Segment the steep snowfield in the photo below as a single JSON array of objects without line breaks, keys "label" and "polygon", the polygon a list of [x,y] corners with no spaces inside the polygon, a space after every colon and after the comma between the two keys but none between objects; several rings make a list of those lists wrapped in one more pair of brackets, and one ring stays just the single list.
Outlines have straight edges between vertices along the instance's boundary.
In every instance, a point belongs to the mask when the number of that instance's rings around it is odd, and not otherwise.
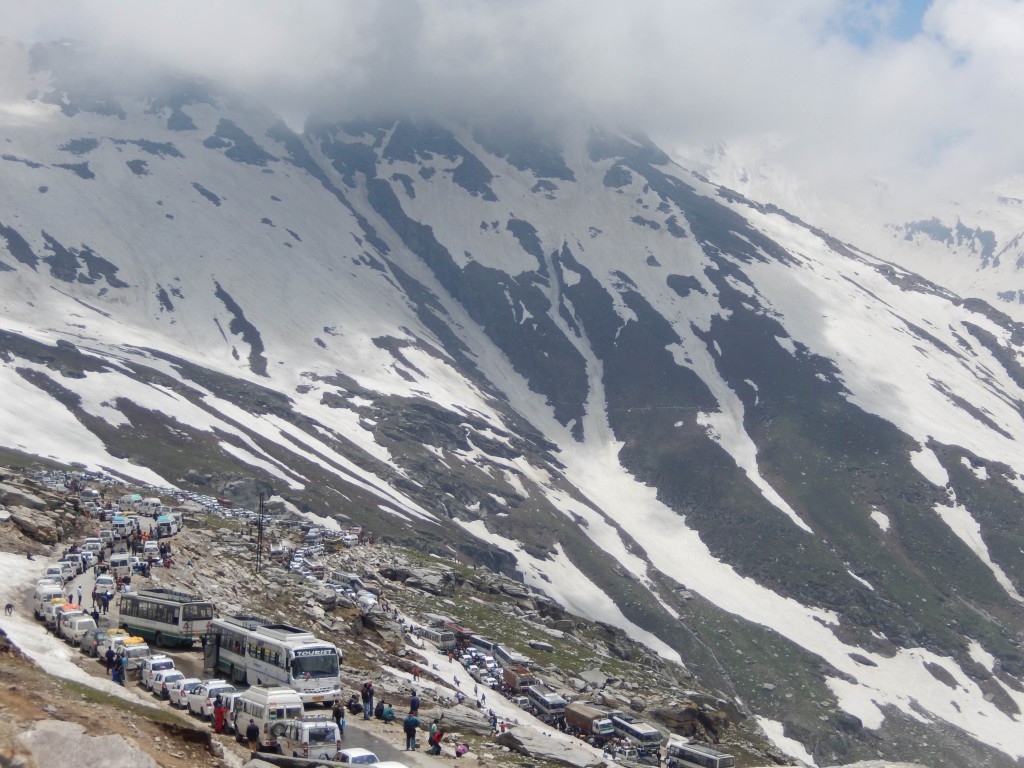
[{"label": "steep snowfield", "polygon": [[[928,442],[956,446],[1024,476],[1024,418],[1010,361],[1021,362],[1011,328],[863,252],[848,251],[785,216],[726,197],[677,166],[660,166],[660,171],[737,216],[682,209],[614,159],[591,160],[584,139],[566,145],[565,158],[575,180],[545,178],[485,151],[467,130],[452,131],[468,154],[486,161],[489,195],[458,186],[459,159],[421,150],[415,161],[374,158],[376,179],[389,185],[409,219],[424,224],[457,268],[490,270],[506,279],[504,299],[517,327],[545,318],[578,356],[585,386],[578,423],[558,421],[553,396],[532,383],[497,340],[516,329],[485,327],[480,308],[443,281],[448,264],[428,264],[389,224],[367,189],[330,166],[313,143],[282,131],[275,116],[231,103],[201,102],[185,106],[195,130],[168,130],[168,112],[141,100],[123,102],[124,117],[83,112],[69,116],[53,105],[7,99],[0,107],[0,226],[0,329],[46,344],[69,341],[97,365],[66,376],[51,359],[6,358],[0,368],[0,440],[4,446],[161,485],[174,480],[122,457],[36,382],[51,378],[76,398],[83,414],[129,432],[135,405],[211,439],[220,450],[284,490],[301,492],[312,480],[289,462],[324,470],[370,496],[394,524],[445,525],[441,509],[426,502],[407,464],[377,437],[372,409],[390,398],[427,400],[454,418],[475,419],[456,451],[423,441],[444,476],[463,466],[500,479],[519,496],[538,495],[647,590],[668,617],[679,615],[652,577],[663,574],[727,612],[785,637],[841,672],[826,682],[842,708],[877,729],[891,706],[913,720],[958,728],[1017,759],[1024,758],[1024,722],[997,705],[953,657],[910,645],[887,655],[843,640],[843,616],[760,584],[714,554],[693,523],[622,466],[623,441],[614,431],[604,358],[568,296],[579,285],[598,285],[620,333],[651,307],[674,337],[663,349],[707,389],[712,406],[665,411],[667,424],[694,420],[796,535],[812,540],[816,533],[763,468],[746,403],[757,403],[759,382],[731,383],[724,364],[735,353],[718,342],[714,329],[737,311],[722,304],[723,284],[785,329],[774,343],[794,360],[814,355],[834,366],[828,378],[851,404],[894,425],[918,444],[909,459],[925,484],[942,488],[951,481]],[[636,623],[555,541],[541,558],[482,518],[455,520],[461,531],[514,555],[524,579],[581,613],[624,629],[668,658],[687,663],[667,637]],[[931,513],[969,547],[1014,602],[1021,602],[1020,588],[985,543],[977,508],[954,495]],[[190,379],[173,358],[265,388],[314,425],[307,432],[274,412],[251,412],[224,392]],[[490,455],[473,441],[510,441],[509,411],[538,431],[553,449],[554,461]],[[550,305],[541,319],[511,294],[513,279],[539,274],[536,284]],[[743,255],[719,254],[699,236],[714,216]],[[839,589],[877,589],[847,565],[834,577]],[[1024,711],[1024,693],[1004,684],[1005,696]],[[514,233],[515,221],[529,224],[537,244]],[[784,247],[785,259],[767,251],[758,234]],[[765,728],[786,746],[779,724],[766,716]],[[890,519],[878,509],[871,512],[884,536]],[[980,640],[972,640],[977,664],[988,658]],[[312,167],[295,154],[298,146],[321,163]],[[685,297],[669,278],[690,279]],[[717,275],[727,260],[736,273]],[[742,218],[750,230],[730,230]],[[385,472],[406,482],[397,489]]]}]

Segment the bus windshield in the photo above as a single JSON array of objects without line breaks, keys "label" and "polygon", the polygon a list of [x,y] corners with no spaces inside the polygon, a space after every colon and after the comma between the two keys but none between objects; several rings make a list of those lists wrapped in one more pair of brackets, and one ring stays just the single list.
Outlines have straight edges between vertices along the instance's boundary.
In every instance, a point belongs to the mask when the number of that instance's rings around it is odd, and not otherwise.
[{"label": "bus windshield", "polygon": [[312,678],[337,676],[339,672],[339,663],[337,653],[333,648],[324,648],[320,649],[295,650],[291,672],[293,678],[300,679],[308,676]]}]

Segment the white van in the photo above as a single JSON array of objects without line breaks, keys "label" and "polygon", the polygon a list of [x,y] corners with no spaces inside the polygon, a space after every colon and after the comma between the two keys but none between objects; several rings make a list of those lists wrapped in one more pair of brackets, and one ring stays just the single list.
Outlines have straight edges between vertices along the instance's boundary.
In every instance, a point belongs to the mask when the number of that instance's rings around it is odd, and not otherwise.
[{"label": "white van", "polygon": [[99,537],[102,543],[106,545],[112,544],[116,537],[114,530],[110,529],[103,529],[99,531]]},{"label": "white van", "polygon": [[48,603],[44,605],[42,611],[43,619],[48,629],[54,629],[56,625],[59,609],[68,603],[66,597],[54,597]]},{"label": "white van", "polygon": [[336,723],[326,715],[316,718],[305,718],[301,720],[286,720],[276,723],[271,729],[278,732],[276,737],[279,753],[286,756],[311,759],[334,760],[336,755],[341,751],[342,744],[340,731]]},{"label": "white van", "polygon": [[274,687],[257,685],[245,690],[235,699],[232,712],[235,725],[236,736],[240,742],[244,741],[246,731],[252,719],[260,729],[259,749],[276,751],[277,736],[283,728],[276,727],[280,721],[303,719],[304,713],[303,703],[298,693],[289,688],[280,686]]},{"label": "white van", "polygon": [[115,649],[116,660],[119,662],[123,659],[127,659],[126,670],[130,672],[140,669],[144,659],[150,657],[151,653],[150,649],[142,637],[128,637],[120,646]]},{"label": "white van", "polygon": [[124,553],[119,553],[111,555],[109,564],[110,568],[110,573],[115,579],[119,579],[132,576],[131,556]]},{"label": "white van", "polygon": [[77,646],[85,633],[89,630],[97,629],[97,625],[91,616],[83,614],[72,617],[66,617],[62,624],[62,633],[66,642],[74,646]]},{"label": "white van", "polygon": [[64,598],[63,586],[51,582],[46,584],[40,584],[37,586],[33,596],[33,614],[37,620],[43,619],[44,608],[55,598]]}]

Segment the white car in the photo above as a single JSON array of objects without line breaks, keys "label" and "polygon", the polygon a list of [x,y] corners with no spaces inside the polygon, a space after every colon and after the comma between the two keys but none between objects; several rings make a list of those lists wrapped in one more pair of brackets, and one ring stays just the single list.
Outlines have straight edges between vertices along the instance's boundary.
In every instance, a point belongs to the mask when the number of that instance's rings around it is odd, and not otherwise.
[{"label": "white car", "polygon": [[174,661],[166,655],[160,654],[144,659],[140,665],[140,683],[143,688],[152,691],[155,674],[159,672],[166,672],[175,668]]},{"label": "white car", "polygon": [[202,684],[203,680],[193,677],[185,677],[174,681],[168,685],[168,699],[173,707],[181,709],[187,707],[187,696],[192,690]]},{"label": "white car", "polygon": [[185,674],[174,668],[156,672],[152,675],[152,679],[149,688],[153,694],[164,700],[170,700],[171,686],[177,681],[186,679]]},{"label": "white car", "polygon": [[213,711],[215,698],[219,693],[236,692],[235,687],[230,683],[222,679],[206,680],[188,694],[186,706],[190,714],[197,715],[202,718],[208,718]]},{"label": "white car", "polygon": [[340,762],[360,765],[378,764],[379,760],[373,752],[362,748],[351,748],[342,750],[338,754],[337,758]]}]

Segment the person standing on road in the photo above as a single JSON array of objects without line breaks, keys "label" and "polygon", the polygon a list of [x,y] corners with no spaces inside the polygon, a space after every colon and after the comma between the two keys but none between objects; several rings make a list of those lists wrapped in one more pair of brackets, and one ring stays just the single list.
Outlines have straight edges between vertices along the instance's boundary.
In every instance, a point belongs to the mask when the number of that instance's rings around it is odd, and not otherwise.
[{"label": "person standing on road", "polygon": [[254,719],[250,719],[248,727],[246,728],[245,735],[249,745],[250,752],[254,753],[258,751],[260,730]]},{"label": "person standing on road", "polygon": [[372,682],[368,681],[364,685],[361,691],[361,695],[363,706],[363,720],[370,720],[374,709],[374,694]]},{"label": "person standing on road", "polygon": [[339,730],[343,730],[344,711],[344,707],[340,700],[336,700],[332,708],[332,716],[338,726]]},{"label": "person standing on road", "polygon": [[403,721],[403,728],[406,738],[406,751],[414,751],[416,748],[416,737],[417,729],[420,723],[418,717],[411,711]]},{"label": "person standing on road", "polygon": [[77,589],[77,604],[82,606],[83,596],[83,592],[80,584]]},{"label": "person standing on road", "polygon": [[104,656],[106,663],[106,667],[108,674],[111,672],[113,665],[115,654],[112,647],[108,647]]}]

